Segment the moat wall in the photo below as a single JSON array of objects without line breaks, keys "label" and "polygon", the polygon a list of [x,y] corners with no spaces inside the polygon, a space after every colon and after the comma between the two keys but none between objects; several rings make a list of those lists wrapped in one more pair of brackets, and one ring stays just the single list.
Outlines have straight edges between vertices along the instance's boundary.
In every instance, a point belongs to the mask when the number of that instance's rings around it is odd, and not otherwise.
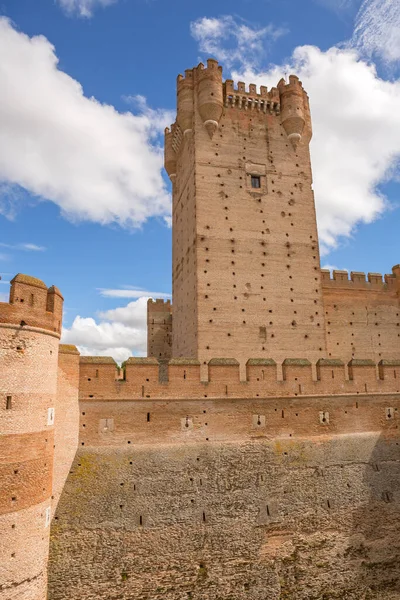
[{"label": "moat wall", "polygon": [[49,600],[140,599],[144,600],[291,599],[367,598],[394,599],[400,595],[400,441],[398,431],[399,395],[384,394],[356,396],[251,399],[107,401],[81,400],[80,446],[58,506],[51,533]]}]

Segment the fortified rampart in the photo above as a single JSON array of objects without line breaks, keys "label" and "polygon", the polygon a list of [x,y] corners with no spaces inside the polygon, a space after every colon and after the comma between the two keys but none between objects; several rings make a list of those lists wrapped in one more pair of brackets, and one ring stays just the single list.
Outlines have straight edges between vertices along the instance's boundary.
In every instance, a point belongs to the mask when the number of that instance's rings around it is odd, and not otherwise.
[{"label": "fortified rampart", "polygon": [[400,587],[400,486],[399,393],[400,361],[352,361],[346,366],[339,360],[323,359],[313,369],[308,360],[292,359],[283,362],[283,380],[271,359],[248,360],[246,381],[240,382],[238,361],[230,359],[210,360],[208,381],[200,382],[200,363],[193,359],[171,359],[167,372],[153,359],[128,359],[123,374],[110,358],[80,357],[80,433],[79,448],[53,522],[50,563],[49,596],[51,600],[79,600],[93,598],[129,600],[133,597],[148,600],[176,599],[213,600],[217,598],[266,600],[397,599]]},{"label": "fortified rampart", "polygon": [[1,409],[0,464],[0,525],[3,535],[0,553],[0,600],[45,600],[51,507],[56,510],[51,527],[48,600],[322,600],[397,600],[400,596],[400,307],[400,266],[390,275],[332,272],[320,269],[310,158],[311,119],[307,94],[295,75],[270,90],[222,79],[222,68],[212,59],[177,78],[177,119],[165,136],[165,165],[173,185],[173,324],[171,301],[148,301],[148,358],[130,358],[120,369],[111,357],[80,357],[75,346],[58,345],[63,308],[60,292],[22,274],[12,280],[10,303],[0,304]]}]

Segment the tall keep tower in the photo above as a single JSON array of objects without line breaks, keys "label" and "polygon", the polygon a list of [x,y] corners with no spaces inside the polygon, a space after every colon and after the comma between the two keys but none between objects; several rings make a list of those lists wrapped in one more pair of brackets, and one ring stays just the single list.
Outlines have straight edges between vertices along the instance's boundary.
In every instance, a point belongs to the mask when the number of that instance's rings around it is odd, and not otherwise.
[{"label": "tall keep tower", "polygon": [[0,600],[45,600],[47,596],[47,568],[51,514],[54,446],[54,427],[57,381],[58,350],[61,327],[63,299],[57,288],[53,287],[48,289],[42,281],[30,276],[19,274],[11,282],[10,303],[0,303],[0,358],[1,362],[0,395],[0,479],[3,484],[0,493]]},{"label": "tall keep tower", "polygon": [[269,91],[263,85],[258,93],[255,85],[250,84],[248,91],[242,81],[235,87],[232,80],[222,81],[222,67],[214,60],[207,60],[207,69],[202,64],[177,77],[177,120],[165,133],[165,166],[173,185],[173,356],[196,357],[203,361],[216,357],[235,357],[243,363],[250,357],[268,357],[279,361],[302,354],[312,361],[326,355],[326,345],[317,231],[309,148],[312,133],[308,97],[297,77],[291,75],[287,84],[283,79]]}]

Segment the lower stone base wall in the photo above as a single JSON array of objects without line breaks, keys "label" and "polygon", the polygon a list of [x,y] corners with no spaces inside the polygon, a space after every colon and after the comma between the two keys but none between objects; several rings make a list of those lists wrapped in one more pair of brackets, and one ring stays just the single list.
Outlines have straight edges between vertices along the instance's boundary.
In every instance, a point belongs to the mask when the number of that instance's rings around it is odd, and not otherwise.
[{"label": "lower stone base wall", "polygon": [[262,438],[253,441],[178,445],[139,446],[128,448],[84,448],[78,452],[52,524],[49,573],[49,600],[290,600],[367,599],[392,600],[400,596],[400,438],[394,430],[384,436],[378,432],[308,438]]}]

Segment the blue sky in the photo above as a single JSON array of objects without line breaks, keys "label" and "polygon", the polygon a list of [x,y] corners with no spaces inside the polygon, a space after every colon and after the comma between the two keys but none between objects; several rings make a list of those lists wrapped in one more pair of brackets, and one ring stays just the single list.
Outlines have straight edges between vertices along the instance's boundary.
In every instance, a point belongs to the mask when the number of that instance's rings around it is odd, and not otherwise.
[{"label": "blue sky", "polygon": [[170,183],[162,168],[162,131],[174,120],[176,75],[212,55],[224,65],[224,76],[274,86],[285,72],[298,72],[310,96],[314,133],[311,150],[323,265],[360,271],[387,272],[400,260],[399,238],[400,70],[400,3],[394,0],[237,0],[200,3],[180,0],[0,0],[0,89],[0,145],[0,299],[5,301],[10,277],[17,272],[29,273],[59,287],[65,298],[64,341],[78,344],[84,353],[111,354],[118,360],[146,351],[145,317],[147,296],[171,293]]}]

